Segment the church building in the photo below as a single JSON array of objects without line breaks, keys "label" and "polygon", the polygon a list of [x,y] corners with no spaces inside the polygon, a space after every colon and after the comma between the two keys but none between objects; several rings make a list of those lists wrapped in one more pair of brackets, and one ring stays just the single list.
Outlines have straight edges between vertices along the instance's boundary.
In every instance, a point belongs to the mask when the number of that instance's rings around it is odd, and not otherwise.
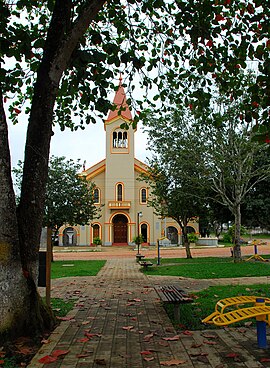
[{"label": "church building", "polygon": [[[95,183],[94,198],[95,205],[100,206],[100,218],[94,219],[90,225],[82,226],[63,226],[59,232],[59,246],[92,246],[94,238],[100,238],[103,246],[134,246],[133,240],[136,235],[141,234],[144,240],[144,245],[156,245],[157,239],[164,238],[166,244],[176,245],[181,244],[181,231],[179,225],[170,218],[162,219],[155,214],[153,208],[148,206],[147,201],[150,189],[146,182],[138,180],[140,174],[147,171],[146,165],[134,157],[134,150],[136,130],[131,127],[127,130],[121,128],[121,124],[132,122],[132,114],[126,102],[126,95],[120,79],[119,87],[115,94],[114,103],[118,108],[110,111],[104,123],[104,127],[106,134],[106,158],[81,173],[88,180]],[[190,231],[198,232],[198,224],[195,222],[190,225]]]}]

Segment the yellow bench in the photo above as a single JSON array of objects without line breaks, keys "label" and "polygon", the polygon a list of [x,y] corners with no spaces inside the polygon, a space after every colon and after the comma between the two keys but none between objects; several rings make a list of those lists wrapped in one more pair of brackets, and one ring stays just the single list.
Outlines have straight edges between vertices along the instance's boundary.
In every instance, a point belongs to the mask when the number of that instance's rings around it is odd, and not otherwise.
[{"label": "yellow bench", "polygon": [[[220,300],[216,303],[215,310],[214,312],[201,321],[204,323],[214,324],[218,326],[225,326],[247,319],[252,318],[256,318],[257,332],[257,337],[258,347],[264,349],[268,348],[267,340],[266,327],[266,323],[270,324],[270,299],[268,298],[252,296],[235,296],[237,297],[227,298]],[[251,304],[251,306],[245,306],[246,304]],[[229,311],[226,311],[226,308],[229,308]],[[242,308],[243,304],[244,306],[246,307]]]},{"label": "yellow bench", "polygon": [[[264,298],[264,304],[257,304],[256,301],[259,297],[253,296],[237,296],[235,297],[227,298],[219,300],[216,304],[214,312],[207,317],[202,320],[203,323],[214,324],[220,326],[231,324],[249,318],[264,316],[268,315],[268,324],[270,324],[269,316],[270,314],[270,298]],[[235,305],[236,309],[225,312],[226,308],[233,307]],[[246,304],[253,304],[252,306],[245,308],[241,307]]]}]

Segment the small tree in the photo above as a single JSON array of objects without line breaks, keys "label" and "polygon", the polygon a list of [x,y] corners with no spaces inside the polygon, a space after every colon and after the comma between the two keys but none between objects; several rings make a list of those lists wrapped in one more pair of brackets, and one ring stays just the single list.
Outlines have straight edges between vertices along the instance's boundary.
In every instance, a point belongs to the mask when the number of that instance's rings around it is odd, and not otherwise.
[{"label": "small tree", "polygon": [[[81,170],[81,164],[72,160],[68,160],[64,157],[57,157],[53,156],[50,158],[49,167],[48,180],[46,190],[45,204],[43,221],[43,225],[51,228],[53,244],[60,227],[65,224],[74,225],[85,225],[90,223],[93,219],[98,217],[99,211],[98,207],[95,206],[93,196],[94,183],[87,182],[85,178],[79,174]],[[17,187],[20,188],[22,172],[22,162],[19,162],[17,168],[12,171],[15,173]]]},{"label": "small tree", "polygon": [[133,238],[133,242],[137,245],[137,254],[139,254],[140,250],[140,246],[144,241],[142,234],[140,234],[138,235]]}]

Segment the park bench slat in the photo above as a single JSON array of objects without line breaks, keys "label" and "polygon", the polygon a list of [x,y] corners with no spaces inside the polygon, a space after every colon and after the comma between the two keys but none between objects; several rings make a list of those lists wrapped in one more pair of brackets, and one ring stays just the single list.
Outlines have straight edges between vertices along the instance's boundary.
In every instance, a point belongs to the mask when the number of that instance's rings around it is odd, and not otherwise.
[{"label": "park bench slat", "polygon": [[160,286],[155,288],[156,291],[160,298],[162,302],[174,304],[174,316],[176,321],[180,321],[180,306],[181,304],[193,302],[193,299],[186,294],[183,290],[176,286],[170,285],[166,285],[168,286]]},{"label": "park bench slat", "polygon": [[178,303],[186,303],[191,302],[194,300],[188,296],[184,291],[176,286],[170,286],[172,285],[168,286],[162,286],[155,288],[160,298],[163,302]]}]

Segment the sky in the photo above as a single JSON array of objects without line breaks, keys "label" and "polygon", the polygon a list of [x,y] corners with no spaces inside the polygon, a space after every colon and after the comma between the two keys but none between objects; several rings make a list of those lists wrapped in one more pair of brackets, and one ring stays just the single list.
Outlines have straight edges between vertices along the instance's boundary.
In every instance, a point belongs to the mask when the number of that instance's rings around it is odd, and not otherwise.
[{"label": "sky", "polygon": [[[65,156],[66,158],[76,160],[81,158],[81,162],[86,161],[86,168],[90,168],[89,167],[105,158],[105,132],[102,120],[101,119],[98,123],[86,126],[85,130],[77,130],[76,132],[72,132],[68,129],[63,132],[59,129],[55,127],[51,143],[50,154],[56,156]],[[15,125],[9,122],[9,138],[12,166],[16,168],[18,160],[24,160],[24,151],[26,136],[27,120],[23,115],[19,117],[19,123]],[[147,135],[142,132],[142,125],[139,123],[137,131],[135,134],[135,157],[144,162],[149,154],[146,150],[147,140]]]}]

